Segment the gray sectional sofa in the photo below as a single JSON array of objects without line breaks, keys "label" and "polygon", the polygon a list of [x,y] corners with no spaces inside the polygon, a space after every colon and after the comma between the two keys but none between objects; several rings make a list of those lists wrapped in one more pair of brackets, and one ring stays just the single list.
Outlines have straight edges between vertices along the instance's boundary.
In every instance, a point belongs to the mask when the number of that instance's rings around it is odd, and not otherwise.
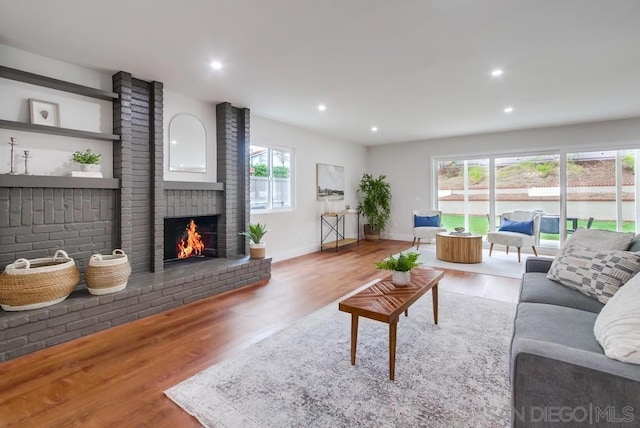
[{"label": "gray sectional sofa", "polygon": [[526,262],[526,272],[523,277],[512,342],[510,368],[512,419],[512,427],[547,427],[551,426],[572,427],[592,426],[605,427],[640,427],[640,366],[611,359],[605,355],[593,332],[596,317],[604,305],[597,300],[546,278],[553,259],[540,257],[529,257]]}]

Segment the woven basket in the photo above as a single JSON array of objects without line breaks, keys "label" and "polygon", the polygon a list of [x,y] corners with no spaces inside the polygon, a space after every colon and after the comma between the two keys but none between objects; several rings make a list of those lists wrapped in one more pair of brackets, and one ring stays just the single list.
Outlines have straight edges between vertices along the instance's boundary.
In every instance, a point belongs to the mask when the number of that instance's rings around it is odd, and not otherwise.
[{"label": "woven basket", "polygon": [[91,256],[86,273],[86,279],[88,291],[94,295],[103,295],[118,292],[126,287],[131,270],[127,255],[120,249],[115,249],[111,255],[107,255],[95,254]]},{"label": "woven basket", "polygon": [[73,259],[69,257],[65,251],[59,249],[52,258],[26,259],[18,259],[13,263],[6,266],[5,271],[0,274],[0,307],[6,311],[15,311],[30,310],[49,306],[60,302],[67,298],[79,282],[80,277],[78,269]]}]

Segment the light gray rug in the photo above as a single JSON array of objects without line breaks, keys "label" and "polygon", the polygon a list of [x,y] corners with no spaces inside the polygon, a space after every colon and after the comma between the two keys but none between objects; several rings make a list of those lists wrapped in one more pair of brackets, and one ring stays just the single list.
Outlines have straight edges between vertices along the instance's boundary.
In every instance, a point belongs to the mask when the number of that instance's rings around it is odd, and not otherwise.
[{"label": "light gray rug", "polygon": [[438,269],[442,268],[484,274],[520,279],[525,269],[525,259],[533,254],[522,253],[522,260],[519,264],[517,257],[517,250],[512,248],[509,254],[506,254],[503,247],[494,250],[490,257],[488,248],[483,249],[483,262],[474,264],[454,263],[439,260],[436,256],[436,244],[421,244],[419,250],[414,246],[404,251],[416,251],[421,253],[419,260],[424,266],[431,267]]},{"label": "light gray rug", "polygon": [[409,317],[400,317],[397,335],[396,381],[388,380],[388,324],[360,318],[356,366],[350,366],[350,314],[339,312],[337,302],[329,305],[279,332],[169,389],[165,394],[205,426],[214,427],[494,427],[509,426],[508,352],[515,309],[513,304],[440,291],[439,324],[434,326],[430,292],[409,308]]}]

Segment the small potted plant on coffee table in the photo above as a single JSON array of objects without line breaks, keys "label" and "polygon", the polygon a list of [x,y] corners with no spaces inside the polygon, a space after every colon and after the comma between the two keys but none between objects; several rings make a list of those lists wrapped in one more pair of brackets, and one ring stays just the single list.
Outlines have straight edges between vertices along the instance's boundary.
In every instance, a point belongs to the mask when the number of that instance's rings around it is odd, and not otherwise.
[{"label": "small potted plant on coffee table", "polygon": [[396,257],[390,256],[381,261],[376,262],[376,268],[383,270],[388,270],[392,271],[392,281],[397,285],[407,285],[410,281],[410,270],[422,264],[418,260],[420,253],[414,252],[407,252],[405,253],[401,253]]},{"label": "small potted plant on coffee table", "polygon": [[269,231],[266,228],[266,224],[255,223],[249,225],[249,230],[244,232],[240,232],[240,235],[247,237],[250,241],[249,248],[250,246],[250,258],[255,259],[261,259],[265,257],[266,249],[266,243],[262,241],[262,237]]}]

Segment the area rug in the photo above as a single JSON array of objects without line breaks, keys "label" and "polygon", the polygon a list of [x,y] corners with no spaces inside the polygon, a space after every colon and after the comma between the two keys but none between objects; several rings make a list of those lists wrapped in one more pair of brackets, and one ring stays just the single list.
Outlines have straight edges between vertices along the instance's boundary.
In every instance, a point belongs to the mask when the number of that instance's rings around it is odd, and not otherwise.
[{"label": "area rug", "polygon": [[508,353],[515,309],[514,304],[440,291],[438,325],[434,325],[430,294],[424,296],[410,308],[408,317],[402,316],[398,325],[395,381],[389,381],[388,350],[388,324],[360,318],[356,366],[350,365],[350,314],[339,312],[337,302],[329,305],[277,333],[167,390],[165,394],[206,427],[505,427],[509,425]]},{"label": "area rug", "polygon": [[421,253],[420,260],[424,266],[449,269],[491,275],[513,278],[521,278],[525,268],[525,259],[531,255],[523,253],[521,257],[522,261],[518,263],[517,256],[517,252],[511,252],[507,255],[504,250],[494,250],[490,258],[488,249],[483,249],[483,262],[474,264],[452,263],[439,260],[436,257],[436,244],[421,244],[419,250],[414,246],[405,251],[417,251]]}]

